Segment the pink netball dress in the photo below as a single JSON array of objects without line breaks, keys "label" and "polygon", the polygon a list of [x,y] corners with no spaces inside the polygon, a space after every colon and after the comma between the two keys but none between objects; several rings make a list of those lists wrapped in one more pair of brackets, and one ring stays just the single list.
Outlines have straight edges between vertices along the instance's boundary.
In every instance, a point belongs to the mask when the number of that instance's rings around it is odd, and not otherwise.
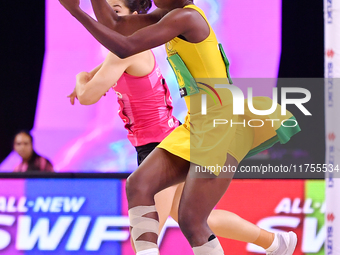
[{"label": "pink netball dress", "polygon": [[132,145],[136,147],[152,143],[159,143],[175,129],[179,125],[179,121],[172,115],[173,108],[172,101],[168,87],[155,60],[155,65],[151,73],[142,77],[138,77],[125,73],[121,77],[113,87],[117,95],[120,108],[118,112],[125,125],[125,127],[128,131],[128,138]]}]

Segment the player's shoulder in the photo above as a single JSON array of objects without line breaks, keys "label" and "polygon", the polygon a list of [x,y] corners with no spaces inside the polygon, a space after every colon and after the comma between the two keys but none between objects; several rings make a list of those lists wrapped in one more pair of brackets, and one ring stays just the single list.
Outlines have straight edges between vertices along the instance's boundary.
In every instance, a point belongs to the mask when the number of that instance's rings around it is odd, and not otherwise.
[{"label": "player's shoulder", "polygon": [[199,13],[195,10],[191,8],[177,8],[168,12],[165,16],[166,17],[171,19],[175,19],[177,21],[185,22],[190,21],[193,17],[194,19],[197,14],[199,15]]},{"label": "player's shoulder", "polygon": [[168,12],[169,11],[159,8],[156,9],[148,14],[147,14],[148,16],[153,18],[157,20],[159,20],[165,16]]}]

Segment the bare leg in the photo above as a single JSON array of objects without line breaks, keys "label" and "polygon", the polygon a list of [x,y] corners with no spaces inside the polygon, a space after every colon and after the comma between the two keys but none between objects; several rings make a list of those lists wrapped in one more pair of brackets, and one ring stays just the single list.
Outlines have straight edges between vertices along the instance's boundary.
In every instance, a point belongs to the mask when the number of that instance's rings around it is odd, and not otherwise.
[{"label": "bare leg", "polygon": [[223,210],[213,210],[209,216],[208,221],[209,226],[217,236],[226,238],[255,244],[265,249],[267,249],[272,243],[274,239],[274,233],[269,232],[260,228],[256,225],[247,221],[235,214],[231,212]]},{"label": "bare leg", "polygon": [[173,201],[170,213],[170,215],[177,223],[178,221],[178,211],[179,205],[183,190],[184,186],[184,183],[182,183],[177,186],[177,189],[174,195]]},{"label": "bare leg", "polygon": [[[136,222],[147,221],[154,227],[151,231],[140,231],[140,229],[149,228],[149,224],[141,223],[144,227],[136,229],[132,228],[132,232],[138,232],[134,241],[137,252],[149,248],[140,247],[139,249],[136,244],[145,241],[146,241],[148,246],[152,248],[156,246],[151,244],[157,244],[158,228],[155,230],[155,224],[158,220],[158,215],[156,211],[152,209],[155,204],[154,196],[160,191],[171,186],[184,181],[187,175],[190,163],[181,158],[174,155],[160,148],[156,148],[143,162],[137,170],[128,178],[126,186],[128,202],[129,204],[129,215],[133,215],[131,217],[137,218]],[[142,212],[149,209],[150,213],[143,213],[139,216],[140,208]]]},{"label": "bare leg", "polygon": [[[173,199],[175,198],[175,194],[177,190],[178,185],[176,185],[174,185],[157,193],[154,198],[159,220],[159,232],[157,233],[160,233],[166,221],[170,215],[170,212],[172,208]],[[179,184],[179,185],[183,185],[184,184]]]},{"label": "bare leg", "polygon": [[[157,210],[159,221],[159,228],[158,235],[159,235],[169,215],[172,208],[173,200],[175,196],[175,194],[177,190],[178,185],[174,185],[161,191],[156,194],[154,198],[155,200],[155,205]],[[132,248],[133,249],[135,253],[136,251],[132,238],[130,236],[130,240]],[[183,187],[183,184],[179,184],[182,185]],[[180,197],[181,193],[179,196]],[[176,214],[177,216],[177,211]]]},{"label": "bare leg", "polygon": [[[257,226],[252,224],[229,212],[217,210],[208,219],[209,225],[216,234],[220,236],[237,240],[259,244],[264,248],[272,243],[261,245],[261,238],[258,240],[260,236],[260,230]],[[150,160],[151,156],[149,156],[141,166],[139,169],[144,178],[146,173],[144,168],[150,164],[151,164],[154,169],[162,169],[165,165],[171,170],[163,175],[166,179],[172,180],[174,182],[183,180],[186,173],[183,169],[188,168],[189,163],[161,149],[157,149],[157,154],[153,154],[155,160]],[[169,205],[173,199],[173,204],[171,210],[171,216],[177,221],[177,211],[180,197],[182,192],[183,184],[180,184],[174,196],[173,197],[174,187],[168,189],[160,192],[155,197],[159,214],[159,217],[161,224],[159,231],[165,223],[169,210]],[[155,177],[151,173],[148,178],[152,179],[141,183],[152,183],[152,185],[145,185],[148,187],[138,187],[142,192],[133,191],[138,195],[149,194],[148,202],[140,203],[140,205],[150,205],[155,203],[151,195],[163,186],[170,185],[159,183],[160,186],[153,185],[159,177],[161,177],[160,171],[156,170]],[[157,235],[150,233],[146,233],[138,240],[149,240],[157,243]],[[203,182],[211,180],[223,180],[229,185],[231,179],[214,178],[216,179],[195,179],[203,181]],[[131,186],[136,180],[136,184],[140,183],[137,178],[133,179],[129,178],[129,183]],[[182,172],[177,177],[177,171],[174,167],[179,169],[183,165]],[[157,219],[157,215],[154,214],[146,215],[145,216]],[[238,164],[230,155],[227,159],[234,160],[233,164]],[[172,165],[174,158],[178,164]],[[141,201],[148,197],[143,195]],[[129,208],[133,207],[133,204],[129,203]],[[208,241],[205,236],[202,241]],[[213,209],[215,204],[211,205]],[[209,231],[210,235],[208,237],[211,235],[212,231]],[[215,188],[215,184],[211,185]],[[269,240],[267,237],[265,240]],[[260,241],[257,243],[254,241]],[[162,204],[157,203],[162,202]]]},{"label": "bare leg", "polygon": [[260,233],[260,228],[257,226],[243,219],[237,215],[231,212],[222,210],[213,210],[209,216],[208,220],[208,224],[215,234],[222,237],[251,243],[255,241],[259,237]]},{"label": "bare leg", "polygon": [[[272,243],[274,239],[274,234],[259,228],[258,226],[252,223],[247,221],[235,214],[231,212],[223,210],[213,210],[210,214],[207,221],[208,225],[214,234],[220,237],[236,240],[249,243],[253,243],[265,249],[267,249]],[[178,185],[173,201],[170,214],[171,217],[178,222],[178,210],[180,199],[183,191],[184,183]]]},{"label": "bare leg", "polygon": [[164,150],[159,148],[155,148],[142,163],[135,172],[132,173],[127,180],[126,187],[127,198],[129,203],[129,209],[137,205],[147,205],[154,204],[154,195],[164,189],[184,181],[187,175],[190,164],[189,162]]},{"label": "bare leg", "polygon": [[[209,227],[207,223],[207,220],[214,207],[226,191],[232,179],[230,178],[193,178],[188,175],[184,187],[182,196],[180,202],[178,214],[179,225],[183,233],[186,237],[192,247],[197,247],[206,244],[213,232]],[[238,162],[230,154],[225,165],[237,166]],[[191,169],[194,169],[195,165],[191,164]]]}]

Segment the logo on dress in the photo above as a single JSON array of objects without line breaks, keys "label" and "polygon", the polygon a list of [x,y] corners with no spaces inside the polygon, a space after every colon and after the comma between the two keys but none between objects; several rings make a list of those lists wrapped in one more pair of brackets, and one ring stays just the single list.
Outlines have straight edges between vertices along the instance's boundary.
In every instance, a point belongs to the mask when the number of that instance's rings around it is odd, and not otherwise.
[{"label": "logo on dress", "polygon": [[156,73],[159,78],[161,76],[161,72],[159,67],[156,68]]},{"label": "logo on dress", "polygon": [[121,93],[117,91],[115,91],[118,97],[118,98],[122,99],[123,97]]},{"label": "logo on dress", "polygon": [[168,51],[172,51],[173,49],[172,43],[171,42],[167,42],[166,44],[166,48]]},{"label": "logo on dress", "polygon": [[174,127],[175,123],[174,125],[174,121],[172,117],[171,119],[168,120],[168,124],[170,128]]},{"label": "logo on dress", "polygon": [[171,41],[165,44],[167,52],[169,55],[172,55],[177,53],[176,50],[173,49],[173,41]]},{"label": "logo on dress", "polygon": [[168,60],[173,68],[173,70],[177,79],[179,87],[182,88],[186,85],[185,84],[183,76],[182,77],[180,69],[176,67],[176,66],[170,58]]}]

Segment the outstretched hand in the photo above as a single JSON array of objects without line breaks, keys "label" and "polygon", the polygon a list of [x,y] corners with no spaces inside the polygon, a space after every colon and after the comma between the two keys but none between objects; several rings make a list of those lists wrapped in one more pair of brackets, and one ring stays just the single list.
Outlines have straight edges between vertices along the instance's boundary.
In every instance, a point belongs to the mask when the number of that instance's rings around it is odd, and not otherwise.
[{"label": "outstretched hand", "polygon": [[75,99],[76,97],[77,99],[77,95],[76,90],[75,88],[74,90],[70,95],[66,96],[71,99],[70,100],[71,105],[74,105]]},{"label": "outstretched hand", "polygon": [[72,13],[72,11],[77,9],[78,7],[79,9],[80,1],[81,0],[59,0],[59,1],[64,7],[66,9],[71,13]]}]

